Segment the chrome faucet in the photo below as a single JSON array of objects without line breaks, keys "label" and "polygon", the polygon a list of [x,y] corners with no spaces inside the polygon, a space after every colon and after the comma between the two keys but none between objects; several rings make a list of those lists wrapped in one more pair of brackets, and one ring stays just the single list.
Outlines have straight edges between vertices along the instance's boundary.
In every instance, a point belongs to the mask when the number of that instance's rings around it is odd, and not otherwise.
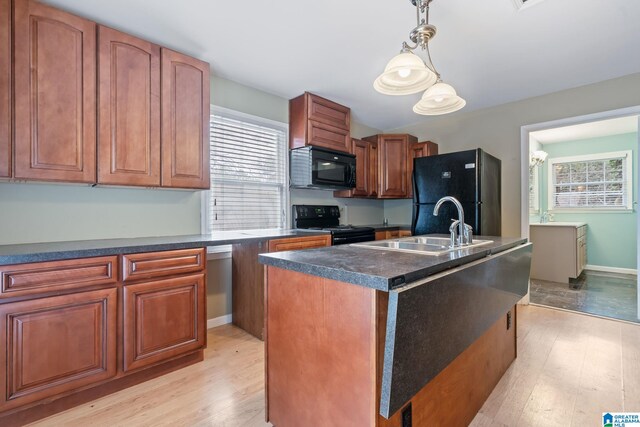
[{"label": "chrome faucet", "polygon": [[445,196],[436,203],[433,213],[434,216],[437,216],[441,205],[448,201],[454,204],[458,211],[458,220],[454,220],[449,230],[451,234],[451,247],[466,245],[472,243],[472,227],[464,223],[464,211],[462,205],[456,198],[449,196]]}]

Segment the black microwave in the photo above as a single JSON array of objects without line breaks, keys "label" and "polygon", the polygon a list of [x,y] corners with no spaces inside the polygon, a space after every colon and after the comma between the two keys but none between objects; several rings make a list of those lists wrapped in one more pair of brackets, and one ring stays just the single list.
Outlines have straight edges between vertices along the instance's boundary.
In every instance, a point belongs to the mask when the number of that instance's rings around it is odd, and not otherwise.
[{"label": "black microwave", "polygon": [[347,153],[338,152],[315,147],[305,147],[301,148],[290,150],[290,187],[297,188],[338,189],[349,189],[355,187],[356,181],[356,161],[355,156]]}]

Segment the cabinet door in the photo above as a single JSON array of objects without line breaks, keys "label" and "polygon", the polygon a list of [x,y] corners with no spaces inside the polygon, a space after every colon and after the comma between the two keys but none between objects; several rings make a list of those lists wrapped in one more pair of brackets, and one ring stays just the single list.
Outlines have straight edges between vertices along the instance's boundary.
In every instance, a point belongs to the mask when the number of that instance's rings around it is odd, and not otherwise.
[{"label": "cabinet door", "polygon": [[309,120],[307,123],[307,129],[308,145],[321,147],[342,152],[350,152],[350,131],[326,124]]},{"label": "cabinet door", "polygon": [[408,148],[407,139],[405,135],[383,135],[379,140],[379,149],[380,153],[379,170],[380,188],[379,197],[384,198],[402,198],[407,197],[408,192],[407,187],[407,176],[408,172],[407,168]]},{"label": "cabinet door", "polygon": [[200,273],[192,275],[128,285],[124,286],[123,301],[124,313],[123,317],[124,329],[124,372],[146,367],[204,348],[206,343],[205,275]]},{"label": "cabinet door", "polygon": [[379,150],[377,141],[369,141],[369,197],[377,197],[379,193]]},{"label": "cabinet door", "polygon": [[98,114],[99,120],[98,143],[98,182],[104,184],[146,186],[160,186],[160,48],[153,44],[118,31],[100,26],[98,32],[98,62],[99,78],[98,95],[99,99]]},{"label": "cabinet door", "polygon": [[12,156],[11,149],[12,145],[11,130],[11,116],[12,112],[11,108],[12,104],[11,95],[11,0],[0,0],[0,178],[11,177],[11,160]]},{"label": "cabinet door", "polygon": [[409,155],[407,167],[408,168],[407,181],[407,187],[408,193],[407,198],[413,198],[413,161],[415,158],[419,158],[438,154],[438,145],[430,141],[421,142],[411,143],[409,147]]},{"label": "cabinet door", "polygon": [[352,189],[352,195],[355,196],[367,197],[370,193],[370,160],[369,143],[361,140],[353,139],[352,142],[352,154],[354,154],[356,158],[356,185],[354,189]]},{"label": "cabinet door", "polygon": [[350,129],[350,109],[346,107],[326,99],[310,93],[306,93],[307,101],[307,119],[326,124],[349,131]]},{"label": "cabinet door", "polygon": [[209,65],[191,57],[163,48],[161,52],[162,82],[162,112],[161,117],[162,173],[161,182],[163,187],[191,188],[208,189],[210,185],[209,173],[210,167],[209,147],[210,95],[209,89],[210,81]]},{"label": "cabinet door", "polygon": [[116,373],[117,288],[100,290],[0,305],[0,341],[4,350],[0,353],[0,412],[66,392],[114,377]]},{"label": "cabinet door", "polygon": [[33,1],[14,1],[14,73],[15,97],[15,178],[26,179],[94,183],[96,179],[95,167],[96,163],[96,96],[95,23]]}]

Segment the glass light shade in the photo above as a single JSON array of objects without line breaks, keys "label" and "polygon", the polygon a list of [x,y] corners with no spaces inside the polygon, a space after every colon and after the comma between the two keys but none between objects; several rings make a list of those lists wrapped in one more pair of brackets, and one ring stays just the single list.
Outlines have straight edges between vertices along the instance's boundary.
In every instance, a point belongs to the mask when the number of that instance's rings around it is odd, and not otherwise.
[{"label": "glass light shade", "polygon": [[548,155],[548,153],[544,151],[540,150],[536,150],[531,153],[530,166],[537,166],[542,165],[545,161]]},{"label": "glass light shade", "polygon": [[413,111],[418,114],[425,115],[439,115],[454,112],[463,108],[466,104],[465,100],[458,96],[454,88],[446,83],[439,82],[427,89],[418,103],[413,107]]},{"label": "glass light shade", "polygon": [[374,81],[374,87],[378,92],[388,95],[407,95],[417,93],[424,90],[435,83],[437,79],[436,75],[430,70],[418,56],[410,52],[402,52],[391,59],[386,66],[384,72]]}]

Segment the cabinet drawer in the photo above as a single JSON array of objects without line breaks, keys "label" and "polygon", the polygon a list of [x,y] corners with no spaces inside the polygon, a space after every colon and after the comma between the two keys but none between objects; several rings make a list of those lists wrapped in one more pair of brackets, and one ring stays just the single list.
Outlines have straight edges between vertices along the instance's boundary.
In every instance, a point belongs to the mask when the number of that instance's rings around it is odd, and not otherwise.
[{"label": "cabinet drawer", "polygon": [[9,298],[49,292],[55,292],[98,285],[105,285],[116,282],[117,256],[89,258],[4,266],[0,266],[0,298]]},{"label": "cabinet drawer", "polygon": [[331,244],[331,235],[325,235],[323,236],[315,236],[295,238],[290,238],[270,240],[268,244],[268,248],[269,252],[297,250],[330,246]]},{"label": "cabinet drawer", "polygon": [[82,387],[109,379],[116,376],[117,288],[99,290],[12,303],[0,304],[0,345],[4,349],[0,353],[0,412],[76,390]]},{"label": "cabinet drawer", "polygon": [[349,131],[350,129],[350,109],[344,106],[320,97],[310,94],[308,95],[308,119],[314,121],[323,123]]},{"label": "cabinet drawer", "polygon": [[195,272],[204,270],[206,261],[206,253],[204,248],[196,248],[194,249],[187,249],[170,251],[130,254],[122,256],[122,277],[124,282],[165,276]]},{"label": "cabinet drawer", "polygon": [[317,146],[344,152],[350,152],[350,131],[326,124],[309,120],[308,123],[308,145]]},{"label": "cabinet drawer", "polygon": [[124,371],[127,372],[152,365],[206,347],[206,339],[205,274],[199,274],[179,277],[139,283],[125,286],[123,291],[124,359]]}]

